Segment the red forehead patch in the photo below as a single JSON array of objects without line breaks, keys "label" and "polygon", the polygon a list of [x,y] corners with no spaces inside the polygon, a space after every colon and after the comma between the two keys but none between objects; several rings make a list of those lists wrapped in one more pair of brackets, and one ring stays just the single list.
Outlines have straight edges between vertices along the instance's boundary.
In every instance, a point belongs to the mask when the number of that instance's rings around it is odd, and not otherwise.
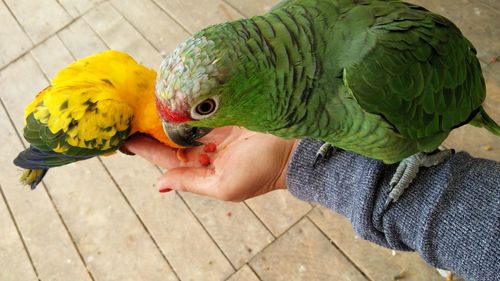
[{"label": "red forehead patch", "polygon": [[157,101],[156,103],[158,111],[162,119],[166,120],[171,123],[181,123],[192,120],[188,114],[187,111],[183,110],[176,112],[178,111],[173,111],[165,105],[162,103]]}]

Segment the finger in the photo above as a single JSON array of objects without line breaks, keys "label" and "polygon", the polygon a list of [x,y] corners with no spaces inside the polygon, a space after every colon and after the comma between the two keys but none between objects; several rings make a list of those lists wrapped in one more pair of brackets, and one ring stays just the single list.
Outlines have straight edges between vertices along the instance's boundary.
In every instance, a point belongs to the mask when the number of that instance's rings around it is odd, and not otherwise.
[{"label": "finger", "polygon": [[176,149],[166,146],[154,139],[147,137],[142,136],[138,136],[128,141],[124,145],[124,149],[129,151],[142,157],[151,162],[160,166],[164,168],[172,168],[181,165],[176,155]]},{"label": "finger", "polygon": [[220,178],[215,173],[213,169],[204,167],[199,167],[195,168],[191,167],[181,167],[177,168],[171,169],[161,176],[157,185],[159,190],[172,189],[172,190],[185,191],[222,200],[230,200],[225,193]]}]

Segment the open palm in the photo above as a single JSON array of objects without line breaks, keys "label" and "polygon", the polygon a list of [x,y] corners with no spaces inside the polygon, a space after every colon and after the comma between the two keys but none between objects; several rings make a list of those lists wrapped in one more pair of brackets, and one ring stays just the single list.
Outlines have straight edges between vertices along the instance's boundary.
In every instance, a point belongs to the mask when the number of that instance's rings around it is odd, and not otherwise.
[{"label": "open palm", "polygon": [[158,182],[158,188],[164,190],[168,188],[181,191],[187,191],[227,201],[240,201],[263,194],[278,188],[286,188],[285,183],[286,168],[296,140],[285,140],[268,134],[256,133],[237,127],[225,127],[214,130],[200,141],[207,143],[212,142],[217,143],[217,151],[209,154],[211,159],[211,165],[204,167],[199,163],[198,158],[203,151],[203,147],[190,148],[186,150],[187,162],[178,160],[175,150],[147,137],[138,137],[126,143],[126,148],[130,151],[167,170]]}]

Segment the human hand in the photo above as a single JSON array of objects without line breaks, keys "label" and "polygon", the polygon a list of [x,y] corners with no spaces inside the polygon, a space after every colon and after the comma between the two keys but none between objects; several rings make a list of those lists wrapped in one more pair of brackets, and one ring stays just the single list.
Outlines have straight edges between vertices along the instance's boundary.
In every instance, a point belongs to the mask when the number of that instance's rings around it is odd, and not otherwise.
[{"label": "human hand", "polygon": [[170,189],[181,191],[186,191],[226,201],[240,201],[278,189],[286,189],[285,179],[288,163],[297,141],[283,139],[267,134],[253,132],[237,127],[225,127],[216,129],[199,141],[206,143],[214,141],[217,145],[217,151],[210,154],[211,164],[205,167],[199,163],[198,157],[203,151],[203,146],[192,148],[186,150],[187,162],[178,161],[175,149],[166,146],[153,139],[145,137],[136,137],[125,144],[126,149],[167,170],[158,181],[157,186],[160,191],[166,192]]}]

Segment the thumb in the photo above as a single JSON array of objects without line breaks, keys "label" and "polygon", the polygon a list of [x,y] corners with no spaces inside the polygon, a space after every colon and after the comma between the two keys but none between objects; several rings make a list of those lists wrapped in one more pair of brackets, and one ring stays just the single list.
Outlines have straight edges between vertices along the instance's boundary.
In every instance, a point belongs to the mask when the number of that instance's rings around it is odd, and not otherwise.
[{"label": "thumb", "polygon": [[177,168],[170,169],[162,175],[158,181],[157,186],[160,191],[169,189],[181,191],[185,191],[197,194],[216,198],[220,197],[219,177],[215,175],[215,171],[211,168],[203,167],[179,167]]}]

